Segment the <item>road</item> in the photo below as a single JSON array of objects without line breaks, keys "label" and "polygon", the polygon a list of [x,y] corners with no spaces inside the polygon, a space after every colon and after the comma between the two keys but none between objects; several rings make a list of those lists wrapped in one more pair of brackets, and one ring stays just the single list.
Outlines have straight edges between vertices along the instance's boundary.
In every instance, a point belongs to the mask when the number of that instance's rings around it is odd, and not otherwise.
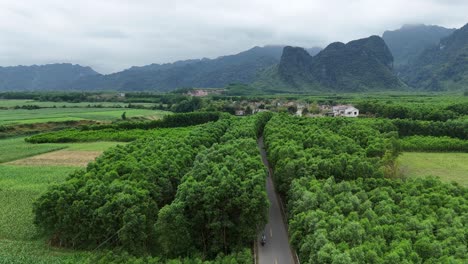
[{"label": "road", "polygon": [[268,176],[266,184],[267,193],[270,204],[268,223],[265,227],[264,232],[266,236],[266,243],[263,247],[260,243],[261,234],[259,234],[258,242],[257,243],[259,264],[295,264],[289,243],[287,231],[281,211],[279,203],[279,198],[276,194],[271,176],[272,175],[272,171],[269,165],[264,147],[263,137],[259,137],[258,144],[264,165],[268,168]]}]

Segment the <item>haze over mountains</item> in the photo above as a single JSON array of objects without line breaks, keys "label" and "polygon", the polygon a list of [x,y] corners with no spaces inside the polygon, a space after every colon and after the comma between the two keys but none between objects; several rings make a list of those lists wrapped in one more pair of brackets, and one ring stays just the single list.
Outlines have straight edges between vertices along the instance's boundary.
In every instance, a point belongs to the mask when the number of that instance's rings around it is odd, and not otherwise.
[{"label": "haze over mountains", "polygon": [[326,92],[335,91],[346,92],[414,89],[435,90],[439,91],[465,89],[468,84],[468,34],[467,25],[457,30],[435,26],[415,25],[406,25],[397,30],[384,32],[382,38],[375,36],[353,41],[346,44],[337,42],[329,45],[323,50],[319,48],[306,49],[279,45],[275,46],[255,47],[239,54],[210,59],[188,60],[165,64],[155,64],[139,67],[133,67],[123,71],[106,75],[97,74],[92,68],[68,64],[54,64],[39,66],[0,67],[0,91],[11,90],[108,90],[131,91],[167,91],[186,87],[221,88],[233,83],[252,84],[252,89],[259,89],[266,92]]},{"label": "haze over mountains", "polygon": [[457,29],[448,29],[443,27],[418,24],[420,25],[403,25],[400,29],[391,31],[385,31],[382,36],[382,37],[389,48],[394,58],[394,65],[397,69],[400,66],[407,65],[408,63],[416,58],[427,48],[438,44],[441,39],[453,33]]}]

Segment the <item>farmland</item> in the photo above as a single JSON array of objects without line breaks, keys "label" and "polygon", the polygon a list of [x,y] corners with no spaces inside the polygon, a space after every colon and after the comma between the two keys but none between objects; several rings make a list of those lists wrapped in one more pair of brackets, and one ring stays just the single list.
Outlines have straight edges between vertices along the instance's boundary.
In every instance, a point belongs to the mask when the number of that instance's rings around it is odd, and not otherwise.
[{"label": "farmland", "polygon": [[62,183],[70,174],[79,168],[75,166],[65,166],[58,164],[49,166],[45,164],[27,165],[17,165],[2,163],[8,161],[19,162],[24,158],[34,156],[43,153],[53,154],[66,149],[75,153],[74,157],[91,152],[101,152],[118,144],[117,142],[100,142],[73,144],[43,144],[39,145],[27,143],[22,137],[0,140],[0,243],[0,263],[63,263],[69,261],[73,263],[85,261],[90,255],[89,253],[55,248],[47,245],[47,239],[33,223],[32,203],[51,185]]},{"label": "farmland", "polygon": [[82,120],[112,121],[117,119],[121,119],[122,114],[126,112],[126,118],[133,118],[142,117],[150,119],[159,119],[170,112],[168,112],[157,110],[137,109],[96,108],[42,108],[33,110],[19,109],[0,110],[0,125],[25,124],[53,122],[58,122]]},{"label": "farmland", "polygon": [[[0,212],[0,263],[9,263],[21,258],[21,263],[39,263],[94,262],[98,258],[103,263],[233,263],[252,264],[252,242],[270,220],[268,209],[270,192],[265,191],[265,168],[262,164],[256,140],[265,142],[266,158],[270,163],[274,185],[286,207],[290,242],[303,263],[400,263],[406,259],[417,263],[464,262],[467,250],[463,243],[466,213],[467,129],[464,98],[451,102],[445,97],[421,100],[418,104],[411,104],[410,100],[420,100],[410,96],[388,103],[390,97],[368,103],[362,98],[348,99],[367,107],[365,118],[296,117],[280,108],[242,118],[219,112],[174,113],[162,118],[143,116],[148,109],[106,108],[43,108],[34,110],[18,109],[0,110],[12,113],[63,110],[65,120],[76,117],[103,120],[121,119],[122,111],[127,111],[128,120],[83,125],[31,135],[0,140]],[[202,105],[207,108],[214,102],[208,99]],[[96,162],[84,166],[98,156]],[[462,185],[451,185],[452,180]],[[440,233],[432,234],[433,227]],[[440,180],[426,176],[438,176]]]},{"label": "farmland", "polygon": [[56,249],[47,246],[46,241],[37,228],[33,225],[32,203],[52,184],[63,182],[68,174],[76,170],[76,167],[19,166],[7,165],[0,165],[0,259],[0,263],[61,263],[68,259],[82,259],[84,255],[78,252],[73,252]]}]

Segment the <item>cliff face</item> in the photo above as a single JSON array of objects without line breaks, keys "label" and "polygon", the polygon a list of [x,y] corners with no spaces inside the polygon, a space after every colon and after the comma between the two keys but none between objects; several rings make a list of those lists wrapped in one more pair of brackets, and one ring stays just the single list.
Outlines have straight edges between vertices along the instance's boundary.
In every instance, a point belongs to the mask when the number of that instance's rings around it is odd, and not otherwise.
[{"label": "cliff face", "polygon": [[372,36],[368,38],[352,41],[346,44],[338,42],[329,45],[315,56],[311,57],[305,50],[301,48],[285,47],[279,65],[278,63],[277,73],[283,82],[282,86],[290,86],[304,90],[311,89],[315,89],[331,91],[356,91],[377,90],[398,89],[401,87],[401,83],[393,72],[393,56],[383,40],[377,36]]}]

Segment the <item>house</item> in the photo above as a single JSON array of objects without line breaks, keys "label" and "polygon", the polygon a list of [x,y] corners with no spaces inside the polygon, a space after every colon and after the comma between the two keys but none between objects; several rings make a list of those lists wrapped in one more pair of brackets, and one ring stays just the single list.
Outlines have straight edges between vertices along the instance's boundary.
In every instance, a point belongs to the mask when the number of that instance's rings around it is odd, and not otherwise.
[{"label": "house", "polygon": [[208,95],[208,91],[199,89],[194,90],[190,91],[189,90],[188,95],[197,97],[201,97],[206,96]]},{"label": "house", "polygon": [[350,105],[336,105],[338,106],[333,106],[332,111],[333,109],[333,116],[338,117],[336,116],[351,117],[358,117],[359,115],[359,110],[356,108]]},{"label": "house", "polygon": [[245,115],[245,111],[243,110],[236,110],[235,113],[236,116],[244,116]]}]

